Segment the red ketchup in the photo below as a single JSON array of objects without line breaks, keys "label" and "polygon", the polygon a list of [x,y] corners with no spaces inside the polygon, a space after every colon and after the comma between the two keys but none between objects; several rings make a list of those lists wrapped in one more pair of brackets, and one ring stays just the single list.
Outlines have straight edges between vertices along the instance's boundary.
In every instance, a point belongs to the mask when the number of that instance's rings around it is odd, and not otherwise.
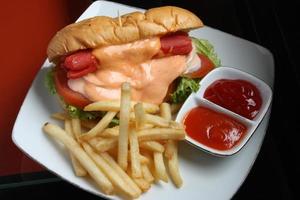
[{"label": "red ketchup", "polygon": [[220,150],[226,150],[230,149],[239,142],[239,141],[244,135],[247,129],[246,126],[232,118],[224,114],[216,112],[207,108],[200,106],[192,109],[185,117],[183,122],[186,127],[186,131],[189,136],[195,140],[209,147]]},{"label": "red ketchup", "polygon": [[258,113],[261,107],[262,103],[262,99],[259,91],[254,85],[247,81],[241,80],[237,80],[221,79],[212,83],[206,90],[204,94],[204,98],[236,113],[240,115],[249,119],[253,119]]}]

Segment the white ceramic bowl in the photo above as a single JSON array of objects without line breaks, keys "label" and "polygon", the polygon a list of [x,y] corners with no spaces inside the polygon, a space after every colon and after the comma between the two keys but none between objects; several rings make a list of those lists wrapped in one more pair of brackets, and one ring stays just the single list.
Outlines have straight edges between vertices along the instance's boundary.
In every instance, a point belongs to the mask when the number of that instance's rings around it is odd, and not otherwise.
[{"label": "white ceramic bowl", "polygon": [[[187,113],[193,108],[201,105],[217,112],[226,114],[228,116],[244,124],[247,128],[246,132],[239,142],[230,149],[226,150],[218,150],[207,146],[195,140],[187,135],[185,140],[197,148],[205,151],[214,155],[221,156],[227,156],[232,155],[238,152],[247,142],[251,137],[255,131],[265,115],[271,103],[272,97],[272,90],[266,83],[259,79],[245,72],[229,67],[218,67],[205,76],[200,82],[200,88],[197,93],[192,93],[185,102],[181,108],[176,118],[176,122],[182,122]],[[207,87],[215,81],[221,79],[236,79],[245,80],[253,84],[259,91],[261,95],[262,100],[262,104],[258,114],[257,114],[253,120],[248,119],[223,107],[220,106],[208,100],[203,97],[205,91]]]}]

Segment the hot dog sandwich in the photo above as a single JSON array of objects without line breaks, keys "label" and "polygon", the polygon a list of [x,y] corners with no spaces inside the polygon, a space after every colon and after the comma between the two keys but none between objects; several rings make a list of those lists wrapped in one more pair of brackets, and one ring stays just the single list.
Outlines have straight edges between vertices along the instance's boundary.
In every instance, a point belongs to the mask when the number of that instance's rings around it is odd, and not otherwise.
[{"label": "hot dog sandwich", "polygon": [[194,14],[187,10],[171,6],[148,9],[145,13],[135,12],[114,18],[103,16],[98,16],[69,25],[57,32],[50,42],[47,50],[48,58],[55,66],[49,74],[47,81],[50,88],[59,95],[67,107],[77,111],[92,102],[107,100],[118,100],[120,96],[120,88],[123,82],[129,82],[131,86],[132,100],[137,101],[159,104],[166,100],[175,103],[183,102],[191,92],[196,91],[199,87],[197,81],[212,69],[220,64],[211,44],[206,40],[192,38],[188,35],[189,31],[203,26],[202,21]]}]

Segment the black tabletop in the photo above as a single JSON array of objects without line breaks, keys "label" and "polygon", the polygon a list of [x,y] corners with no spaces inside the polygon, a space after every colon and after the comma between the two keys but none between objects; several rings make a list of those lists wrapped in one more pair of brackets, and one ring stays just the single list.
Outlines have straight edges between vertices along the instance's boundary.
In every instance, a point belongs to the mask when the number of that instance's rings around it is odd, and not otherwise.
[{"label": "black tabletop", "polygon": [[[297,26],[300,18],[298,10],[299,6],[297,2],[292,2],[285,1],[277,2],[241,0],[207,0],[191,1],[187,0],[173,1],[162,0],[150,1],[133,0],[129,1],[115,1],[138,7],[147,8],[165,5],[174,5],[186,8],[197,14],[207,25],[246,39],[252,41],[268,48],[273,53],[275,60],[275,82],[274,97],[271,117],[268,129],[262,148],[252,169],[246,180],[232,199],[292,199],[296,198],[297,182],[296,178],[299,174],[299,154],[297,154],[297,142],[296,138],[298,128],[300,108],[297,94],[300,89],[300,68],[297,68],[297,60],[296,49],[299,45],[299,41],[298,36],[300,36]],[[53,179],[54,182],[42,184],[29,185],[11,189],[5,189],[0,192],[0,196],[12,198],[28,197],[49,198],[56,198],[58,194],[64,194],[86,199],[91,199],[97,197],[58,179]]]}]

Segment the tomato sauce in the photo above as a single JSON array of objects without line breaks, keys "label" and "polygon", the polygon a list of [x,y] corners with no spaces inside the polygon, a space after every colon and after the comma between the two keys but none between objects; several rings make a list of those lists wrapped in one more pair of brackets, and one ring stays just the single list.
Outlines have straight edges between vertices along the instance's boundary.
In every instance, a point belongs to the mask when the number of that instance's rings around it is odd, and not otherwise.
[{"label": "tomato sauce", "polygon": [[226,115],[221,113],[216,112],[212,110],[202,106],[197,107],[192,109],[185,117],[183,122],[186,127],[186,131],[189,136],[195,140],[209,147],[219,150],[226,150],[230,149],[236,145],[244,135],[247,129],[245,125]]},{"label": "tomato sauce", "polygon": [[243,80],[237,80],[221,79],[212,83],[206,90],[204,94],[204,98],[236,113],[240,115],[249,119],[254,119],[258,113],[261,107],[262,103],[262,99],[260,93],[256,87],[251,83],[247,81]]}]

